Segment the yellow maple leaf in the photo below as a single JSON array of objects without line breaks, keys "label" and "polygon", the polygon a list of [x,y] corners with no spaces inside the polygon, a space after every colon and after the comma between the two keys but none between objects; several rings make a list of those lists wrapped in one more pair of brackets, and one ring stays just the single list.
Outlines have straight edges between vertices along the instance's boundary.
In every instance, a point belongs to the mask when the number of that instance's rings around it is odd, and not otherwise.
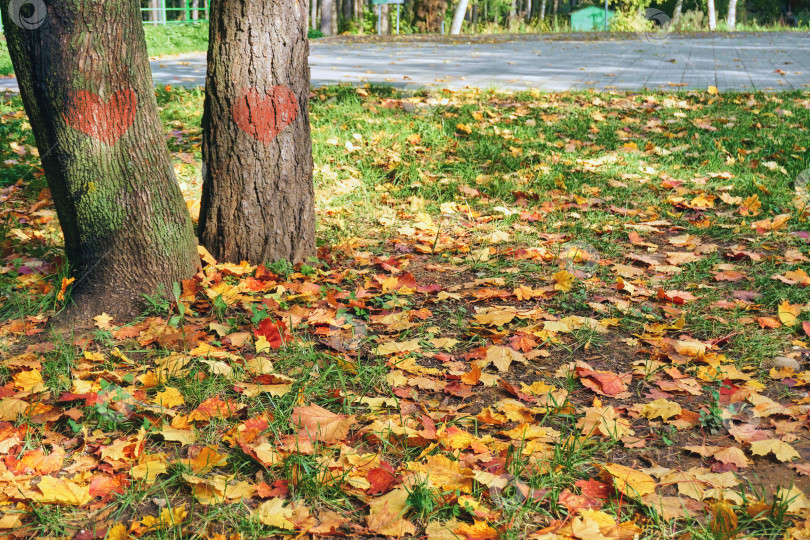
[{"label": "yellow maple leaf", "polygon": [[42,375],[39,370],[33,370],[17,372],[13,377],[14,381],[14,386],[24,392],[29,392],[36,393],[44,391],[47,389],[43,381]]},{"label": "yellow maple leaf", "polygon": [[513,361],[525,363],[525,357],[521,353],[510,348],[501,346],[492,346],[487,351],[485,359],[478,362],[478,366],[482,369],[493,363],[500,372],[506,372]]},{"label": "yellow maple leaf", "polygon": [[156,405],[168,408],[173,408],[177,406],[185,404],[183,396],[177,388],[166,386],[162,392],[158,392],[154,401]]},{"label": "yellow maple leaf", "polygon": [[282,498],[276,497],[261,504],[256,511],[256,515],[258,519],[262,524],[281,529],[290,530],[294,530],[295,526],[292,520],[293,510],[291,507],[285,507],[286,500]]},{"label": "yellow maple leaf", "polygon": [[654,479],[646,473],[618,464],[606,464],[602,466],[611,476],[617,490],[626,495],[632,497],[639,497],[653,492],[656,487],[656,483]]},{"label": "yellow maple leaf", "polygon": [[180,429],[169,426],[164,426],[158,433],[163,436],[165,441],[173,441],[181,443],[182,446],[193,444],[197,439],[196,435],[192,429]]},{"label": "yellow maple leaf", "polygon": [[102,313],[102,314],[95,317],[93,319],[95,322],[95,326],[101,329],[110,329],[113,318],[106,313]]},{"label": "yellow maple leaf", "polygon": [[68,479],[62,478],[56,478],[49,476],[43,476],[37,486],[42,495],[34,499],[41,503],[54,503],[79,506],[89,503],[92,498],[89,492],[89,486],[81,486]]},{"label": "yellow maple leaf", "polygon": [[791,305],[787,300],[783,300],[779,305],[778,310],[778,315],[781,322],[786,326],[794,326],[798,321],[798,317],[801,313],[801,305]]},{"label": "yellow maple leaf", "polygon": [[660,417],[663,421],[675,416],[681,415],[682,410],[681,406],[674,402],[669,401],[665,399],[657,399],[649,403],[644,404],[642,408],[641,414],[651,420]]},{"label": "yellow maple leaf", "polygon": [[778,460],[783,462],[800,457],[799,453],[790,445],[778,439],[768,439],[764,440],[754,441],[751,444],[751,453],[754,455],[766,455],[769,453],[773,453]]},{"label": "yellow maple leaf", "polygon": [[556,282],[555,286],[555,290],[566,292],[570,291],[573,287],[574,276],[566,270],[562,270],[554,274],[554,278]]}]

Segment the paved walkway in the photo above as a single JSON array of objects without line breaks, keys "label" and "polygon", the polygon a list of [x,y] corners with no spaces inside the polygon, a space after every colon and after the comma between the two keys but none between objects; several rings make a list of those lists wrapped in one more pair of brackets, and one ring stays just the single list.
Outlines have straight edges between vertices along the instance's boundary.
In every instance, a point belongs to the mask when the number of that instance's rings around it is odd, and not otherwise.
[{"label": "paved walkway", "polygon": [[[579,39],[569,36],[560,40],[538,38],[509,41],[498,39],[448,43],[435,40],[406,39],[389,42],[313,41],[311,47],[310,67],[313,86],[340,83],[379,82],[407,89],[465,87],[519,89],[536,88],[556,91],[577,89],[624,90],[654,89],[671,90],[716,87],[721,91],[732,91],[810,89],[810,34],[791,32],[738,35],[710,35],[699,37],[626,36],[616,39]],[[205,54],[195,54],[152,61],[155,84],[203,85],[205,72]],[[16,88],[15,79],[0,79],[0,89]]]}]

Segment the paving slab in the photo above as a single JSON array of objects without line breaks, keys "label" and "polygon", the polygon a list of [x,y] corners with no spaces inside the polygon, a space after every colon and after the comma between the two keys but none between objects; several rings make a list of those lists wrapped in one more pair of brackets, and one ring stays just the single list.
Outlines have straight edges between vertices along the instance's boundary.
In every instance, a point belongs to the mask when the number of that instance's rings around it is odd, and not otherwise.
[{"label": "paving slab", "polygon": [[[664,35],[625,34],[620,36],[521,36],[514,39],[456,39],[446,42],[430,36],[377,41],[315,40],[311,42],[310,68],[312,85],[382,83],[408,90],[431,88],[459,89],[469,87],[523,90],[530,88],[553,91],[574,90],[661,90],[704,89],[714,85],[721,91],[773,91],[810,89],[810,32],[773,32],[744,34]],[[155,85],[204,86],[206,55],[199,53],[151,61]],[[16,79],[0,77],[0,90],[16,90]]]}]

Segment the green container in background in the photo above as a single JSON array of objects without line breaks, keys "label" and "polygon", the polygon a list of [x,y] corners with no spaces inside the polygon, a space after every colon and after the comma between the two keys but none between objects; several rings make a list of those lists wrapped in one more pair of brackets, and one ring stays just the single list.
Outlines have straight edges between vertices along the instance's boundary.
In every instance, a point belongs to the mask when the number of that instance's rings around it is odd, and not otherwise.
[{"label": "green container in background", "polygon": [[[591,6],[571,13],[570,15],[572,31],[604,31],[605,27],[605,12],[604,8],[595,7]],[[607,10],[608,22],[613,17],[613,11]]]}]

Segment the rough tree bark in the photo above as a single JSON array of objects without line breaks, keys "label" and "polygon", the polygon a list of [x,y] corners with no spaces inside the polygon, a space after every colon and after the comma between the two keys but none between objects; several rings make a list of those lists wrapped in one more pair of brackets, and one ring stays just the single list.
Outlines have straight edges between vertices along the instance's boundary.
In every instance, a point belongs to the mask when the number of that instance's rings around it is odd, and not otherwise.
[{"label": "rough tree bark", "polygon": [[9,51],[64,237],[66,255],[76,280],[71,293],[76,304],[65,313],[63,321],[83,324],[87,318],[104,312],[117,317],[133,315],[141,308],[142,294],[171,293],[173,283],[192,276],[199,262],[190,218],[174,175],[158,114],[138,2],[127,0],[89,2],[82,0],[49,0],[41,26],[31,30],[16,25],[9,13],[9,0],[0,0]]},{"label": "rough tree bark", "polygon": [[468,5],[468,0],[460,0],[456,7],[453,18],[450,33],[453,35],[457,35],[460,33],[461,29],[467,9]]},{"label": "rough tree bark", "polygon": [[729,30],[735,30],[736,26],[736,14],[737,0],[729,0],[728,10],[727,25]]},{"label": "rough tree bark", "polygon": [[307,26],[307,3],[296,0],[215,0],[211,3],[207,83],[203,122],[203,149],[204,171],[199,229],[201,242],[218,259],[236,262],[247,260],[255,264],[284,259],[295,263],[314,255],[315,231],[313,168],[308,110],[309,80]]},{"label": "rough tree bark", "polygon": [[707,10],[708,12],[709,25],[709,29],[713,31],[716,29],[716,15],[715,4],[714,0],[708,0]]},{"label": "rough tree bark", "polygon": [[321,0],[320,5],[321,16],[320,21],[320,31],[326,36],[330,36],[334,34],[335,30],[333,27],[333,14],[335,10],[335,0]]}]

